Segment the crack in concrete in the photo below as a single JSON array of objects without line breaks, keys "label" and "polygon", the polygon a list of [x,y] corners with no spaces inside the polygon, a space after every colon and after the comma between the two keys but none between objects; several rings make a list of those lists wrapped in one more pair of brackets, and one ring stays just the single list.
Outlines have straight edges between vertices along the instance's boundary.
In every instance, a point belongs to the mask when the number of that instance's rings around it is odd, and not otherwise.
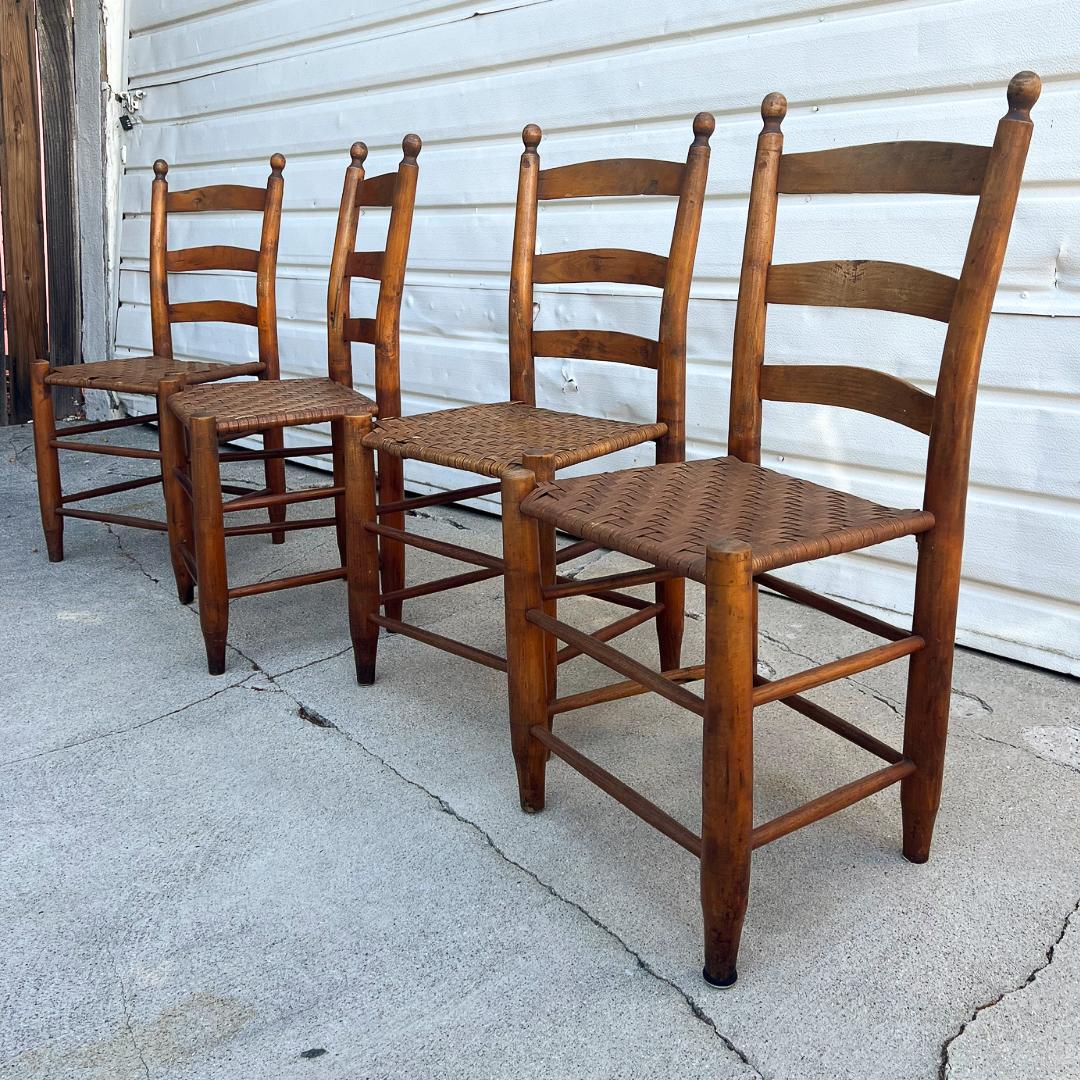
[{"label": "crack in concrete", "polygon": [[159,715],[124,727],[115,728],[5,762],[0,765],[0,770],[9,768],[16,765],[115,736],[128,734],[180,714],[191,708],[204,703],[230,690],[243,686],[257,672],[253,672],[243,679],[219,688],[201,698],[191,701]]},{"label": "crack in concrete", "polygon": [[150,1069],[134,1031],[130,1013],[130,1006],[127,991],[122,977],[114,960],[114,971],[121,990],[122,1017],[124,1025],[132,1046],[142,1066],[145,1077],[149,1080],[151,1076]]},{"label": "crack in concrete", "polygon": [[146,569],[138,558],[126,548],[120,535],[115,532],[111,523],[106,523],[106,530],[117,542],[118,549],[121,555],[133,563],[145,577],[146,577],[153,583],[158,585],[162,584],[161,579],[154,576]]},{"label": "crack in concrete", "polygon": [[983,1013],[993,1008],[1006,998],[1023,991],[1035,981],[1037,977],[1053,963],[1057,947],[1065,937],[1074,916],[1080,913],[1080,898],[1063,920],[1059,933],[1046,950],[1044,959],[1030,972],[1022,983],[1004,990],[994,998],[977,1006],[969,1018],[962,1023],[956,1032],[946,1039],[942,1045],[939,1059],[938,1080],[946,1080],[951,1072],[950,1051],[953,1043],[962,1036],[970,1025]]},{"label": "crack in concrete", "polygon": [[410,510],[406,512],[406,516],[432,521],[441,524],[446,524],[460,531],[472,531],[470,527],[457,521],[449,515],[440,515],[426,512],[422,510]]},{"label": "crack in concrete", "polygon": [[716,1023],[693,997],[672,980],[658,971],[617,933],[579,903],[563,895],[534,871],[511,858],[478,823],[460,814],[448,801],[419,782],[406,775],[354,736],[323,715],[300,702],[288,690],[282,690],[297,703],[299,716],[318,727],[334,731],[390,773],[427,797],[444,813],[475,831],[490,849],[505,862],[524,874],[557,900],[575,910],[612,939],[633,959],[642,971],[671,989],[682,999],[695,1019],[709,1027],[726,1048],[760,1079],[764,1080],[764,1075],[743,1051],[720,1030]]}]

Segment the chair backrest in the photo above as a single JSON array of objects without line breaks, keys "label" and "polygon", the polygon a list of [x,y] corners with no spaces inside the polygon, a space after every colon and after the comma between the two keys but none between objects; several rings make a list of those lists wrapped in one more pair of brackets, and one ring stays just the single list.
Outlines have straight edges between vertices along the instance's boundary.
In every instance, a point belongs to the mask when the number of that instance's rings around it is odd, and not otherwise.
[{"label": "chair backrest", "polygon": [[[937,536],[944,530],[962,536],[974,408],[982,351],[1033,128],[1029,114],[1042,89],[1037,74],[1022,71],[1008,84],[1008,112],[999,122],[993,146],[918,141],[892,142],[783,155],[781,125],[787,105],[783,95],[768,94],[761,107],[764,126],[757,144],[735,325],[728,453],[754,464],[760,463],[761,399],[831,405],[872,413],[929,435],[924,508],[935,514]],[[960,276],[955,278],[910,265],[873,261],[835,261],[772,265],[778,194],[915,193],[977,196],[978,203]],[[892,375],[856,366],[764,364],[766,309],[769,303],[878,309],[920,316],[948,324],[934,395]]]},{"label": "chair backrest", "polygon": [[[351,162],[346,170],[330,272],[327,303],[328,363],[329,377],[349,387],[353,386],[352,343],[366,343],[374,346],[376,400],[381,417],[400,415],[400,311],[412,224],[418,175],[417,158],[422,146],[421,137],[410,133],[402,141],[403,158],[396,171],[366,179],[364,165],[369,150],[362,141],[351,146]],[[364,207],[388,207],[390,211],[385,247],[382,251],[355,251],[359,218]],[[350,306],[351,279],[358,277],[380,282],[375,318],[352,318]]]},{"label": "chair backrest", "polygon": [[[669,431],[657,444],[658,461],[682,460],[685,442],[685,378],[687,309],[709,163],[709,140],[716,123],[709,113],[700,113],[693,121],[694,138],[685,163],[645,159],[616,159],[586,162],[540,170],[537,148],[543,135],[538,125],[526,125],[522,136],[525,147],[520,163],[509,302],[510,397],[535,406],[535,357],[555,357],[612,361],[657,370],[657,420],[666,423]],[[679,199],[668,256],[623,249],[592,249],[536,254],[538,200],[665,195]],[[655,340],[620,332],[597,330],[534,330],[533,284],[604,282],[645,286],[663,290],[658,336]]]},{"label": "chair backrest", "polygon": [[[155,355],[173,357],[172,324],[198,322],[234,323],[257,327],[259,356],[268,377],[279,378],[279,356],[276,303],[276,273],[286,157],[276,152],[270,159],[271,171],[265,188],[239,185],[217,185],[179,191],[168,191],[168,163],[159,159],[154,164],[155,179],[152,184],[150,243],[150,292],[153,347]],[[257,250],[223,245],[212,245],[172,250],[168,246],[168,218],[170,214],[201,212],[250,212],[262,214],[260,245]],[[207,300],[174,304],[169,301],[168,273],[232,269],[256,274],[256,303],[252,305],[233,301]]]}]

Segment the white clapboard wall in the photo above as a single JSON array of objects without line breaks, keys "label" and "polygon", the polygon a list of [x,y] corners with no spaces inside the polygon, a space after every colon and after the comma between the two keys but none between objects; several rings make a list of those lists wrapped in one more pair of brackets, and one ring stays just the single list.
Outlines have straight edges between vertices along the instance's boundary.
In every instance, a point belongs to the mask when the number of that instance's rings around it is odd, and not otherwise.
[{"label": "white clapboard wall", "polygon": [[[543,165],[610,156],[684,157],[693,113],[706,108],[717,115],[710,182],[690,312],[689,454],[723,454],[734,304],[759,101],[771,89],[787,94],[786,147],[792,151],[907,137],[988,143],[1005,106],[1004,85],[1018,68],[1036,68],[1046,80],[1027,175],[987,342],[973,454],[960,636],[969,645],[1061,670],[1080,672],[1080,59],[1080,7],[1068,1],[728,0],[499,0],[384,2],[377,0],[129,0],[128,88],[145,90],[140,123],[126,139],[117,352],[127,356],[150,348],[146,260],[151,163],[166,157],[174,188],[225,182],[262,183],[272,151],[288,154],[278,291],[284,377],[325,372],[325,277],[347,147],[359,137],[370,145],[369,175],[396,167],[402,134],[416,130],[425,140],[403,322],[404,410],[425,410],[506,396],[506,289],[521,127],[530,120],[544,127]],[[781,208],[776,261],[883,257],[957,274],[974,203],[961,197],[792,197]],[[925,439],[885,421],[840,410],[769,404],[765,416],[764,464],[904,507],[919,504]],[[868,364],[933,389],[944,326],[898,314],[775,307],[770,314],[769,357]],[[627,245],[665,253],[674,211],[669,199],[550,204],[540,211],[540,250]],[[652,373],[607,364],[540,361],[540,404],[627,419],[651,415]],[[910,612],[914,544],[910,540],[792,572],[829,593],[889,612]],[[654,336],[659,312],[655,292],[625,286],[539,287],[537,326],[606,326]],[[177,351],[189,357],[252,359],[254,331],[213,325],[176,328]],[[171,243],[256,243],[256,224],[176,218]],[[175,279],[173,297],[252,299],[252,281],[217,272]],[[445,485],[462,477],[410,462],[412,486]],[[384,212],[372,211],[362,223],[360,247],[382,247]],[[371,389],[371,350],[356,347],[357,385]],[[357,284],[354,307],[362,315],[374,288]],[[619,464],[649,463],[649,447],[618,457]]]}]

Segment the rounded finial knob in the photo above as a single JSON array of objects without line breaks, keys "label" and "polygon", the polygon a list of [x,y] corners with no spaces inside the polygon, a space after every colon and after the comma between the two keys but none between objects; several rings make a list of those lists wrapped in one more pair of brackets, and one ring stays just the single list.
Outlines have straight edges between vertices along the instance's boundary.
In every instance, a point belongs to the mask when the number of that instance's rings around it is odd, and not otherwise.
[{"label": "rounded finial knob", "polygon": [[368,148],[364,142],[360,141],[355,141],[350,148],[351,162],[354,167],[362,167],[369,153]]},{"label": "rounded finial knob", "polygon": [[782,93],[774,92],[769,94],[763,99],[761,107],[761,115],[764,122],[764,130],[779,132],[781,124],[786,115],[788,103],[786,98]]},{"label": "rounded finial knob", "polygon": [[270,161],[272,172],[274,176],[281,177],[282,172],[286,164],[286,159],[284,155],[279,152],[272,154]]},{"label": "rounded finial knob", "polygon": [[169,167],[167,162],[163,159],[157,159],[154,163],[153,170],[157,179],[164,180],[167,176]]},{"label": "rounded finial knob", "polygon": [[1026,118],[1041,94],[1042,84],[1040,77],[1034,72],[1026,70],[1015,74],[1009,84],[1007,93],[1010,115]]},{"label": "rounded finial knob", "polygon": [[416,164],[416,160],[422,148],[422,141],[420,137],[414,133],[410,133],[405,136],[402,142],[402,146],[405,162],[411,164]]},{"label": "rounded finial knob", "polygon": [[542,138],[542,130],[537,124],[527,124],[523,130],[522,137],[523,142],[527,150],[535,151],[539,144]]},{"label": "rounded finial knob", "polygon": [[709,139],[715,130],[715,118],[710,112],[698,112],[693,121],[693,129],[695,137],[695,145],[707,145]]}]

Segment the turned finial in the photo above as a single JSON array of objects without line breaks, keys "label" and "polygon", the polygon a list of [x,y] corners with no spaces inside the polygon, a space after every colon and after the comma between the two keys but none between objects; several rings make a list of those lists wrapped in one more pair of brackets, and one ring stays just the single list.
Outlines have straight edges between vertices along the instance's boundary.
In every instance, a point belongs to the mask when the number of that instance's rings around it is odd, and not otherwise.
[{"label": "turned finial", "polygon": [[699,146],[708,145],[709,140],[715,129],[715,118],[710,112],[698,112],[693,121],[693,129],[695,137],[694,144]]},{"label": "turned finial", "polygon": [[284,155],[279,152],[273,154],[270,160],[272,175],[281,179],[283,169],[286,163],[286,159]]},{"label": "turned finial", "polygon": [[527,124],[523,130],[522,137],[526,150],[535,152],[542,138],[542,130],[537,124]]},{"label": "turned finial", "polygon": [[165,180],[167,176],[169,168],[168,163],[163,159],[158,159],[154,162],[153,169],[156,179]]},{"label": "turned finial", "polygon": [[1042,89],[1042,83],[1040,77],[1034,72],[1026,70],[1015,74],[1009,84],[1007,94],[1009,106],[1008,118],[1027,120],[1031,109],[1038,100]]},{"label": "turned finial", "polygon": [[369,153],[368,148],[364,142],[360,141],[355,141],[350,148],[351,162],[352,166],[357,168],[362,167]]},{"label": "turned finial", "polygon": [[422,141],[420,137],[414,133],[410,133],[405,136],[402,142],[402,146],[404,157],[403,162],[407,164],[415,165],[419,154],[422,148]]},{"label": "turned finial", "polygon": [[787,99],[782,93],[774,92],[769,94],[763,99],[761,107],[761,115],[764,122],[763,132],[779,132],[782,122],[786,115],[787,109]]}]

